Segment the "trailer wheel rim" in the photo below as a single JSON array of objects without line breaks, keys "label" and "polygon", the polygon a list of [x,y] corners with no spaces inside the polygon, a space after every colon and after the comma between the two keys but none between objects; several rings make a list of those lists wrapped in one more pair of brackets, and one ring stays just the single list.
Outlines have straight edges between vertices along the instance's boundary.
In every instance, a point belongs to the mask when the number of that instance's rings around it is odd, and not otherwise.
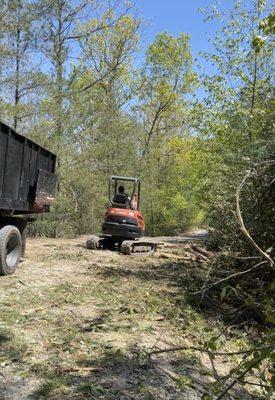
[{"label": "trailer wheel rim", "polygon": [[19,258],[20,258],[21,252],[21,248],[19,239],[17,235],[15,234],[14,234],[10,236],[6,247],[6,263],[9,268],[10,268],[14,267],[17,263]]}]

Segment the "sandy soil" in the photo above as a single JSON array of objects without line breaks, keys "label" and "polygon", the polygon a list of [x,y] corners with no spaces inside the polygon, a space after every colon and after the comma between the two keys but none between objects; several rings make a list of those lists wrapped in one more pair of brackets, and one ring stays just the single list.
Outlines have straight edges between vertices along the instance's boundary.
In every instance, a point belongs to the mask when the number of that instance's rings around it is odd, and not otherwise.
[{"label": "sandy soil", "polygon": [[[0,278],[0,400],[68,399],[165,400],[197,400],[207,393],[207,387],[213,381],[210,360],[205,356],[189,351],[181,352],[176,355],[169,353],[149,359],[147,354],[151,349],[165,348],[178,344],[194,345],[208,336],[206,326],[211,326],[211,320],[201,314],[186,300],[182,280],[195,266],[159,257],[158,253],[148,257],[126,256],[110,251],[90,251],[84,248],[86,237],[74,239],[29,239],[26,257],[14,275]],[[176,254],[184,254],[183,244],[187,238],[157,238],[163,241],[177,243]],[[229,369],[228,364],[221,360],[220,366],[223,373]],[[242,398],[252,399],[248,394]]]}]

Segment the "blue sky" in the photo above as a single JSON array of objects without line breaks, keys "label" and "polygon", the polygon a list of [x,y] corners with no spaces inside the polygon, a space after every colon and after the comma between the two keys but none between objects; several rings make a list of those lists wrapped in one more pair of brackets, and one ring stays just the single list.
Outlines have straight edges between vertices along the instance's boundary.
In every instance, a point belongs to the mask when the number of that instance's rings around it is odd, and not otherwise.
[{"label": "blue sky", "polygon": [[[181,32],[185,32],[191,35],[192,54],[200,60],[199,51],[207,51],[211,50],[211,45],[207,40],[209,35],[213,37],[219,26],[216,21],[206,22],[203,21],[204,15],[197,10],[200,8],[206,8],[214,3],[214,0],[135,0],[135,5],[141,16],[145,21],[147,27],[143,35],[143,50],[147,47],[149,43],[153,41],[158,32],[166,31],[171,34],[177,35]],[[226,10],[231,9],[234,0],[221,0],[219,8]],[[207,72],[213,72],[212,67],[204,62],[204,65]]]}]

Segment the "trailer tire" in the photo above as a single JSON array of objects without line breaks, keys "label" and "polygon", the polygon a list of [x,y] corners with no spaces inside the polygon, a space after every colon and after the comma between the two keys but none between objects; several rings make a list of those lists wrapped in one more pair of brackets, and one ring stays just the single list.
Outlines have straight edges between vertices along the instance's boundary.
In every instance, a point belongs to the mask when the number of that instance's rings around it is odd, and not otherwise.
[{"label": "trailer tire", "polygon": [[22,244],[22,248],[21,257],[24,258],[26,250],[27,235],[28,229],[27,224],[21,233]]},{"label": "trailer tire", "polygon": [[19,230],[15,226],[9,225],[5,225],[0,231],[0,275],[10,275],[14,273],[19,263],[21,257],[22,251],[22,238]]}]

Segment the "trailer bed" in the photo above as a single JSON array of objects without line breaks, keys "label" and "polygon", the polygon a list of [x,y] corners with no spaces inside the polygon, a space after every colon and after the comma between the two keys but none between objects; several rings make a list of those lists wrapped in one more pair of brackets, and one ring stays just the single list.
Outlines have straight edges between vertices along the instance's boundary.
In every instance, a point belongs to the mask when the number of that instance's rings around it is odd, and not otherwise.
[{"label": "trailer bed", "polygon": [[12,129],[6,125],[0,122],[0,214],[6,212],[15,214],[34,213],[48,211],[49,206],[53,198],[53,193],[56,182],[55,168],[56,160],[56,156],[49,151],[23,136],[18,134]]}]

